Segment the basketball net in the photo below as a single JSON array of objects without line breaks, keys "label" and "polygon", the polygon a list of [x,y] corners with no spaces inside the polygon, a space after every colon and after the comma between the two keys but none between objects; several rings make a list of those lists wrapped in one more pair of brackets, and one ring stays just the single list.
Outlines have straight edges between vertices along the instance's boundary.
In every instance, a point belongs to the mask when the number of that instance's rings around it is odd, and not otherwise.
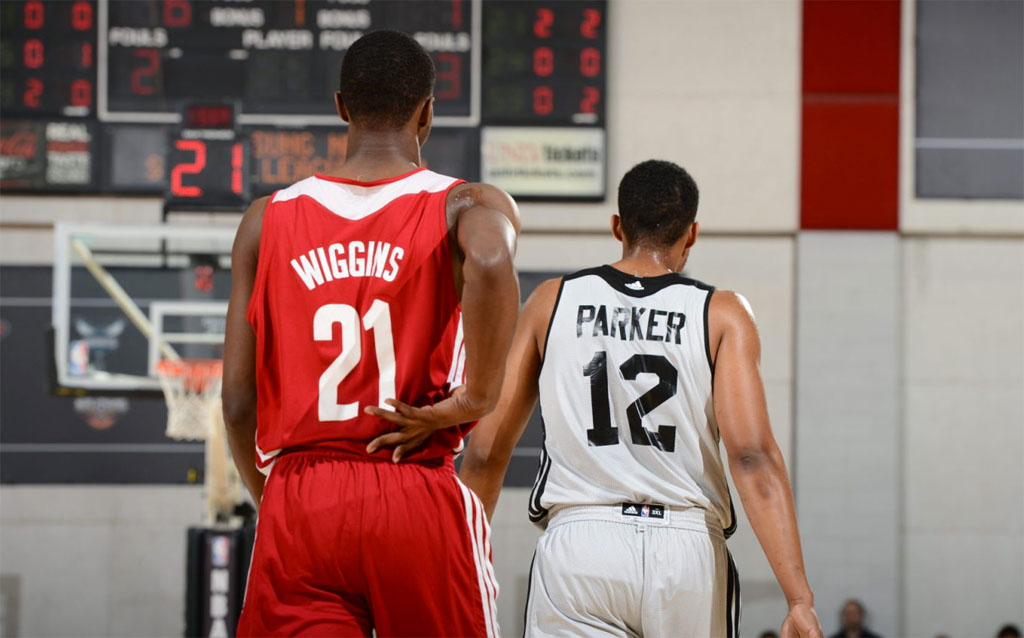
[{"label": "basketball net", "polygon": [[199,359],[161,359],[157,365],[157,371],[164,393],[168,409],[167,436],[176,440],[205,441],[205,460],[206,517],[208,524],[227,521],[233,516],[235,506],[243,501],[242,484],[230,456],[221,408],[220,391],[223,366],[221,360]]}]

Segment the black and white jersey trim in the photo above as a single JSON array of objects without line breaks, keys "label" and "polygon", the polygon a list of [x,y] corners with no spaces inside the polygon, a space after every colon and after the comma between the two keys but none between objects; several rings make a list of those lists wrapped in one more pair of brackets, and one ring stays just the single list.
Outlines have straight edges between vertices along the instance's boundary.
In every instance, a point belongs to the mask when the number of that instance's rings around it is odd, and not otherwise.
[{"label": "black and white jersey trim", "polygon": [[544,362],[548,348],[550,335],[551,331],[559,305],[566,280],[570,277],[566,277],[561,279],[549,320],[546,332],[543,351],[541,353],[540,365],[539,369],[543,369]]},{"label": "black and white jersey trim", "polygon": [[714,376],[715,366],[711,350],[710,342],[709,311],[710,304],[714,291],[714,287],[709,287],[708,293],[705,300],[703,312],[704,338],[705,352],[712,377],[712,384]]},{"label": "black and white jersey trim", "polygon": [[529,505],[529,518],[533,523],[538,523],[544,520],[548,514],[548,510],[542,506],[541,501],[547,480],[551,467],[551,460],[547,453],[546,447],[542,447],[537,475],[531,495]]},{"label": "black and white jersey trim", "polygon": [[726,539],[728,539],[737,531],[737,518],[734,503],[732,500],[730,494],[730,521],[729,526],[723,529],[723,534]]},{"label": "black and white jersey trim", "polygon": [[[609,265],[604,265],[578,271],[564,277],[562,282],[591,275],[599,276],[611,287],[621,293],[632,297],[641,298],[649,296],[673,285],[683,285],[692,286],[709,292],[715,290],[714,286],[674,273],[651,277],[642,277],[629,274],[619,270]],[[642,285],[639,289],[634,286],[638,282]]]}]

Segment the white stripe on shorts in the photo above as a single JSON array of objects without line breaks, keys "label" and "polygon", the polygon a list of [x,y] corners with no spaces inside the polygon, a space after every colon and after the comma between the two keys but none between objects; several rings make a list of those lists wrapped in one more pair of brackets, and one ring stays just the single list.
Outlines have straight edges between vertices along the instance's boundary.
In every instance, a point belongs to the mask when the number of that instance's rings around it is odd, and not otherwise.
[{"label": "white stripe on shorts", "polygon": [[476,567],[485,624],[488,638],[500,636],[498,629],[496,617],[497,613],[495,601],[497,593],[497,584],[494,579],[488,544],[489,528],[483,514],[483,509],[478,500],[469,488],[456,479],[463,496],[467,525],[473,550],[474,563]]}]

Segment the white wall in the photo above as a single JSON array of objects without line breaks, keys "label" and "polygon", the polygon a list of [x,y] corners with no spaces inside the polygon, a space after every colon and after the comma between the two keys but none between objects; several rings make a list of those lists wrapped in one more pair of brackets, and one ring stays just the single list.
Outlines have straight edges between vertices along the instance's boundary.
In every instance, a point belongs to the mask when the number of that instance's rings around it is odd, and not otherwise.
[{"label": "white wall", "polygon": [[901,357],[900,243],[895,233],[803,233],[798,238],[797,385],[796,413],[797,503],[808,574],[826,631],[837,629],[834,611],[848,598],[857,597],[872,611],[871,628],[885,635],[896,635],[900,626],[900,539]]},{"label": "white wall", "polygon": [[905,415],[903,544],[904,592],[908,635],[932,636],[940,631],[955,636],[993,635],[999,623],[1024,621],[1024,373],[1024,239],[921,239],[907,239],[903,245]]}]

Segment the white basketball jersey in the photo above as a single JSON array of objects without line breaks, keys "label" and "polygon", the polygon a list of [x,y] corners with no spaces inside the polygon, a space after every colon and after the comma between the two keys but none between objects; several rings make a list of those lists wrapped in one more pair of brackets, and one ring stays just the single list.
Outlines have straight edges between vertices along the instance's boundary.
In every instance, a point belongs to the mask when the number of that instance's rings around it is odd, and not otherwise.
[{"label": "white basketball jersey", "polygon": [[544,525],[549,514],[565,506],[645,503],[702,508],[717,515],[727,536],[734,528],[735,517],[719,450],[719,435],[712,404],[712,369],[707,325],[708,307],[714,287],[674,274],[652,277],[636,277],[603,265],[564,277],[550,322],[539,380],[540,402],[545,431],[544,446],[530,504],[530,519]]}]

